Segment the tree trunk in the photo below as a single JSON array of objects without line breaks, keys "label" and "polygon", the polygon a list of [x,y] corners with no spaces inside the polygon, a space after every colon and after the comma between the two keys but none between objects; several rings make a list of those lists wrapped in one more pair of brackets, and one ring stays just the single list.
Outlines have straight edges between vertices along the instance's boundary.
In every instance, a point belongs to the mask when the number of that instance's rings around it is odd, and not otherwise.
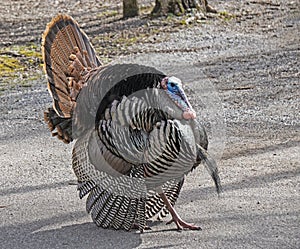
[{"label": "tree trunk", "polygon": [[153,8],[152,14],[155,15],[166,15],[170,13],[177,15],[181,15],[186,13],[187,12],[191,9],[203,10],[206,12],[211,12],[216,13],[216,10],[209,5],[208,4],[207,0],[156,0],[154,10]]},{"label": "tree trunk", "polygon": [[137,3],[137,0],[123,0],[123,17],[125,18],[137,16],[139,15],[139,11]]}]

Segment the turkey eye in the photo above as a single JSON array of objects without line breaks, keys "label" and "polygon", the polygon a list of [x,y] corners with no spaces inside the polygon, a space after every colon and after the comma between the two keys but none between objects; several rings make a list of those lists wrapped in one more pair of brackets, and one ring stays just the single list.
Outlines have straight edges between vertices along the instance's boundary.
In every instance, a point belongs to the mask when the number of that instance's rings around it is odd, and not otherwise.
[{"label": "turkey eye", "polygon": [[170,85],[172,88],[176,86],[175,85],[174,83],[170,83]]}]

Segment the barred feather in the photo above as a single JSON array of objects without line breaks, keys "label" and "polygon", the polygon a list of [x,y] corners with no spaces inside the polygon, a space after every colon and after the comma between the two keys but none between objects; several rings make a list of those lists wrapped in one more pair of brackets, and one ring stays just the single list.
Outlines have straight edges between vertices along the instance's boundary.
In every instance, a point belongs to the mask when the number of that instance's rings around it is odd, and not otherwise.
[{"label": "barred feather", "polygon": [[132,227],[134,223],[135,219],[137,213],[138,201],[137,199],[130,199],[129,208],[128,206],[127,212],[125,220],[124,218],[123,226],[125,230],[130,230]]},{"label": "barred feather", "polygon": [[[146,215],[147,219],[154,217],[156,215],[158,215],[158,219],[162,219],[163,218],[169,213],[165,206],[165,205],[159,194],[151,190],[148,194],[147,198],[146,207]],[[178,182],[174,181],[170,181],[164,184],[162,188],[167,197],[172,205],[174,206],[177,200],[184,181],[184,179],[182,179],[182,180]]]},{"label": "barred feather", "polygon": [[82,182],[78,182],[78,185],[77,189],[79,192],[79,196],[81,200],[84,196],[85,196],[96,187],[96,183],[95,182],[91,180],[92,181]]},{"label": "barred feather", "polygon": [[93,217],[93,212],[92,210],[92,215],[93,219],[97,225],[102,227],[106,228],[110,225],[109,224],[113,217],[114,213],[110,212],[111,209],[114,203],[116,197],[115,196],[111,194],[110,196],[103,201],[103,206],[102,204],[101,212],[99,211],[96,217]]}]

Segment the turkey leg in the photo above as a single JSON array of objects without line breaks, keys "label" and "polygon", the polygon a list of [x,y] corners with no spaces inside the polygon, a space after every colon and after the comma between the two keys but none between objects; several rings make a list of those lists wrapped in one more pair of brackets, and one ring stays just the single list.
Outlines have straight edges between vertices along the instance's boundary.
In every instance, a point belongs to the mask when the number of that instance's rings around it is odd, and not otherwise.
[{"label": "turkey leg", "polygon": [[179,230],[183,230],[181,229],[186,228],[192,230],[202,230],[201,227],[197,226],[193,224],[190,224],[181,219],[181,218],[177,213],[176,211],[171,204],[168,199],[166,195],[163,192],[159,194],[162,199],[164,202],[167,208],[172,216],[172,220],[167,223],[168,224],[172,223],[173,222],[175,223],[178,229]]}]

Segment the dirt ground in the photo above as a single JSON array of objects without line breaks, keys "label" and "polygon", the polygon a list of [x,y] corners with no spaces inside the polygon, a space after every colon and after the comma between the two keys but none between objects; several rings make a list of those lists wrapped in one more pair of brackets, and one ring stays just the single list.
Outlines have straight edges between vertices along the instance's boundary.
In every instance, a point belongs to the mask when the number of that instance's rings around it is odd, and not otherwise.
[{"label": "dirt ground", "polygon": [[[0,183],[0,248],[12,249],[25,248],[176,248],[300,248],[300,164],[300,117],[300,73],[300,7],[298,1],[270,0],[232,1],[209,1],[220,13],[215,15],[152,20],[146,17],[120,20],[121,6],[114,1],[105,1],[97,6],[91,1],[4,1],[0,5],[0,49],[31,43],[39,46],[41,35],[46,25],[57,12],[66,12],[75,18],[90,37],[101,59],[116,62],[134,62],[153,66],[169,74],[180,77],[186,84],[188,94],[201,120],[208,129],[210,140],[209,150],[218,161],[223,190],[219,198],[215,193],[212,183],[204,169],[200,167],[188,176],[176,207],[178,213],[188,221],[202,226],[202,231],[175,231],[175,225],[166,225],[166,220],[149,222],[151,230],[143,233],[106,230],[95,227],[85,209],[85,200],[80,200],[77,195],[74,175],[71,168],[71,145],[66,145],[51,137],[43,120],[43,111],[51,102],[40,66],[28,67],[26,85],[22,84],[25,79],[23,73],[12,80],[14,87],[10,87],[10,78],[1,77],[0,82],[5,88],[0,91],[0,162],[1,168]],[[151,1],[142,1],[145,12]],[[36,75],[28,85],[28,75]],[[138,39],[132,39],[131,34],[138,35]]]}]

